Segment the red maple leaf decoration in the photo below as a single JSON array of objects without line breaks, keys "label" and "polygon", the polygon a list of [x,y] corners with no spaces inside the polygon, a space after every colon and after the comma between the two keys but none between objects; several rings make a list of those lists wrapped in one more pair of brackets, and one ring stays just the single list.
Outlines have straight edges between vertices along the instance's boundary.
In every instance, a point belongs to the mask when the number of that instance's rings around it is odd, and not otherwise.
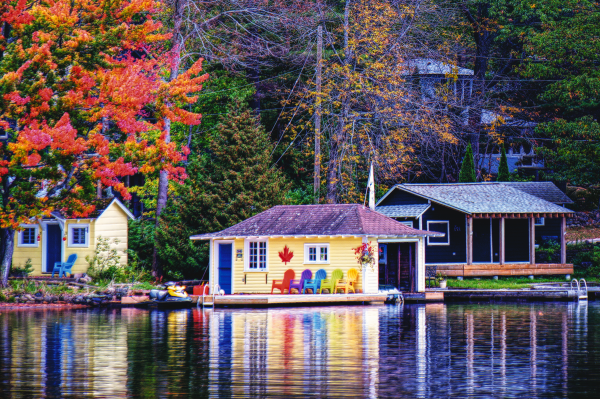
[{"label": "red maple leaf decoration", "polygon": [[289,251],[289,249],[286,244],[286,246],[284,248],[283,252],[279,252],[279,256],[286,266],[288,262],[290,262],[293,257],[293,252]]}]

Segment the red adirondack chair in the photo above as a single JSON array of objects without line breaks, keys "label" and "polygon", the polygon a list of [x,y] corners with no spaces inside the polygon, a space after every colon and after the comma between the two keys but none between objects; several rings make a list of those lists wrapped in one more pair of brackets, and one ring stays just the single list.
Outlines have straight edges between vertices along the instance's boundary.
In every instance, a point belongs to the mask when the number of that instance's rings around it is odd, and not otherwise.
[{"label": "red adirondack chair", "polygon": [[295,276],[295,272],[291,269],[289,269],[284,273],[284,277],[283,280],[278,280],[276,279],[272,281],[272,287],[271,294],[273,294],[273,290],[278,288],[281,292],[281,294],[285,294],[285,290],[287,290],[289,295],[289,288],[291,280],[293,280]]}]

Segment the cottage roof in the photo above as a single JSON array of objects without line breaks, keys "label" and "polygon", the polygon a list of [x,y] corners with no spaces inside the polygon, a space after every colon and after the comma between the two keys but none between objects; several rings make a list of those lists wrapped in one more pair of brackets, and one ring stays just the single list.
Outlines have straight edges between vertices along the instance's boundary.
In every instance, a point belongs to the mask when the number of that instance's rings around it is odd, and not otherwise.
[{"label": "cottage roof", "polygon": [[276,206],[235,225],[219,232],[196,235],[189,238],[196,240],[202,240],[214,238],[294,236],[412,236],[444,235],[411,228],[397,221],[372,210],[360,204],[324,204],[322,205],[306,205]]},{"label": "cottage roof", "polygon": [[557,204],[569,204],[574,202],[552,182],[504,182],[501,184],[514,188],[542,199]]},{"label": "cottage roof", "polygon": [[421,216],[430,206],[430,204],[408,204],[406,205],[399,205],[377,206],[375,209],[376,211],[385,215],[392,218],[397,217],[406,217],[417,218]]},{"label": "cottage roof", "polygon": [[[394,186],[388,193],[395,189],[399,189],[469,214],[482,213],[553,213],[568,214],[572,211],[534,195],[528,193],[510,184],[502,183],[458,183],[456,184],[402,184]],[[378,201],[378,205],[387,195]]]}]

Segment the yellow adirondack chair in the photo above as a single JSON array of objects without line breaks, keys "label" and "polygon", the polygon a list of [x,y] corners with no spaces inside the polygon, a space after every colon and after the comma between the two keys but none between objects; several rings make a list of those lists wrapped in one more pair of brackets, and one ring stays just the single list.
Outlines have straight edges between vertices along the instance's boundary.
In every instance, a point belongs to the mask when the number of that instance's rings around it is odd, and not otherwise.
[{"label": "yellow adirondack chair", "polygon": [[355,294],[355,287],[357,283],[359,273],[357,269],[352,268],[348,270],[347,279],[340,280],[336,285],[335,292],[337,293],[338,290],[342,290],[346,295],[350,289]]},{"label": "yellow adirondack chair", "polygon": [[336,286],[339,280],[343,278],[343,274],[342,270],[338,269],[337,269],[333,271],[331,279],[325,279],[321,280],[320,293],[322,294],[324,289],[328,289],[329,293],[335,293],[336,291]]}]

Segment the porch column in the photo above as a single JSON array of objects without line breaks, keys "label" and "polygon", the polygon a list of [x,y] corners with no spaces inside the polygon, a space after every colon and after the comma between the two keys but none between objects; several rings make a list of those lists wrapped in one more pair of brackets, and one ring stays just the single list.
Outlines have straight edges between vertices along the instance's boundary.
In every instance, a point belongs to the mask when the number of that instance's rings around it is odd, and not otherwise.
[{"label": "porch column", "polygon": [[529,220],[529,244],[530,248],[529,253],[529,263],[532,265],[536,264],[535,263],[535,217],[530,217]]},{"label": "porch column", "polygon": [[472,264],[473,254],[473,219],[471,215],[467,215],[467,246],[466,244],[467,250],[467,265],[471,265]]},{"label": "porch column", "polygon": [[565,264],[567,263],[566,256],[566,217],[563,216],[561,219],[561,238],[560,236],[561,244],[561,264]]},{"label": "porch column", "polygon": [[505,262],[505,218],[503,215],[500,219],[499,228],[500,232],[499,233],[499,262],[502,266]]}]

